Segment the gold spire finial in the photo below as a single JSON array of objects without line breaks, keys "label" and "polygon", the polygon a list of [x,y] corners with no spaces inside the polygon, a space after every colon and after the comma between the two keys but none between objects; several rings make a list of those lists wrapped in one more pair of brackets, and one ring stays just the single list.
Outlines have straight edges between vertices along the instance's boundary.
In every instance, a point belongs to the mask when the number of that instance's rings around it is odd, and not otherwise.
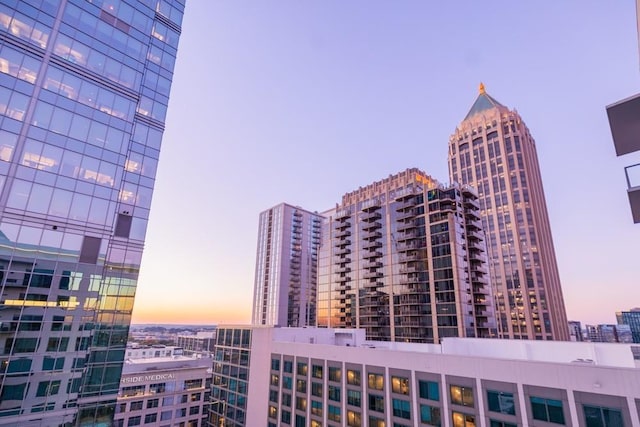
[{"label": "gold spire finial", "polygon": [[481,95],[486,93],[484,84],[481,82],[479,86],[479,92]]}]

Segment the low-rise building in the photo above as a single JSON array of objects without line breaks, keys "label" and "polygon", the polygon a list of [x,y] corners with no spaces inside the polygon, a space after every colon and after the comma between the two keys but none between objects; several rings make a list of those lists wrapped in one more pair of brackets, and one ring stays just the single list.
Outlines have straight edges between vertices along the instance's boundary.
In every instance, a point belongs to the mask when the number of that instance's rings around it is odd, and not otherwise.
[{"label": "low-rise building", "polygon": [[445,338],[441,344],[428,344],[370,341],[365,340],[365,331],[356,329],[240,327],[219,327],[216,346],[209,423],[213,426],[251,426],[266,425],[325,426],[415,426],[420,425],[513,427],[520,426],[564,425],[573,427],[599,425],[640,426],[640,345],[600,343],[496,340],[461,338]]},{"label": "low-rise building", "polygon": [[[172,426],[189,427],[199,427],[205,425],[208,408],[212,359],[202,357],[198,358],[179,355],[157,356],[126,359],[123,369],[120,388],[118,393],[114,426],[118,427],[142,425],[168,427]],[[167,347],[172,350],[177,348]]]},{"label": "low-rise building", "polygon": [[185,355],[203,354],[208,355],[212,354],[215,344],[215,339],[216,335],[215,331],[199,331],[194,334],[181,334],[176,337],[176,345],[182,348]]}]

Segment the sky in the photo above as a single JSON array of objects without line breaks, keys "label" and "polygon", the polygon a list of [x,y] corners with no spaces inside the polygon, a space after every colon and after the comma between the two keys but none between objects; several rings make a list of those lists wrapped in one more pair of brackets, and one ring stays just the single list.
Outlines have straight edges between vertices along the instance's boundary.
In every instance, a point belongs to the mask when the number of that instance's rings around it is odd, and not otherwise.
[{"label": "sky", "polygon": [[615,311],[640,306],[640,225],[633,225],[627,198],[624,166],[640,162],[640,155],[615,156],[605,106],[639,92],[640,72],[635,7],[633,0],[600,1],[586,0],[515,2],[505,0],[448,2],[360,0],[287,1],[187,0],[185,14],[133,318],[133,323],[250,323],[259,213],[283,201],[319,212],[334,206],[343,194],[410,167],[418,167],[442,182],[448,181],[447,141],[477,97],[479,82],[485,83],[487,93],[504,105],[517,109],[535,137],[568,317],[586,323],[615,323]]}]

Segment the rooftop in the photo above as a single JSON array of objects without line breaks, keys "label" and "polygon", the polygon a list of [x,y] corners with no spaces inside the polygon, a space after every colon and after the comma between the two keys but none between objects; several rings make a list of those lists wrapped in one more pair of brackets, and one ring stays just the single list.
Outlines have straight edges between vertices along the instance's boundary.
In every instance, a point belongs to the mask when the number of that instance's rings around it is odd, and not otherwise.
[{"label": "rooftop", "polygon": [[483,83],[480,83],[479,90],[479,94],[476,100],[467,114],[464,120],[466,120],[482,112],[495,108],[507,108],[492,97],[486,93],[485,87]]}]

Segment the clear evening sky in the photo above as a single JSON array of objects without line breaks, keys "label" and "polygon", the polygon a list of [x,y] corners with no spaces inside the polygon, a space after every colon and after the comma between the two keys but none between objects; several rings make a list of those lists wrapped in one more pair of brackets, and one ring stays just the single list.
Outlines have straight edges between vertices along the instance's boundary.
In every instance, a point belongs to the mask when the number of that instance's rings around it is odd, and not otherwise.
[{"label": "clear evening sky", "polygon": [[339,201],[342,194],[409,167],[419,167],[444,183],[449,179],[446,160],[448,138],[476,99],[478,83],[484,81],[488,93],[504,105],[519,110],[536,140],[568,317],[586,323],[615,323],[614,311],[640,306],[640,226],[632,225],[623,166],[640,161],[640,155],[616,158],[604,106],[639,92],[640,74],[634,0],[512,1],[456,1],[452,2],[359,0],[287,1],[188,0],[185,15],[133,320],[138,323],[249,323],[250,316],[259,212],[283,201],[322,212]]}]

